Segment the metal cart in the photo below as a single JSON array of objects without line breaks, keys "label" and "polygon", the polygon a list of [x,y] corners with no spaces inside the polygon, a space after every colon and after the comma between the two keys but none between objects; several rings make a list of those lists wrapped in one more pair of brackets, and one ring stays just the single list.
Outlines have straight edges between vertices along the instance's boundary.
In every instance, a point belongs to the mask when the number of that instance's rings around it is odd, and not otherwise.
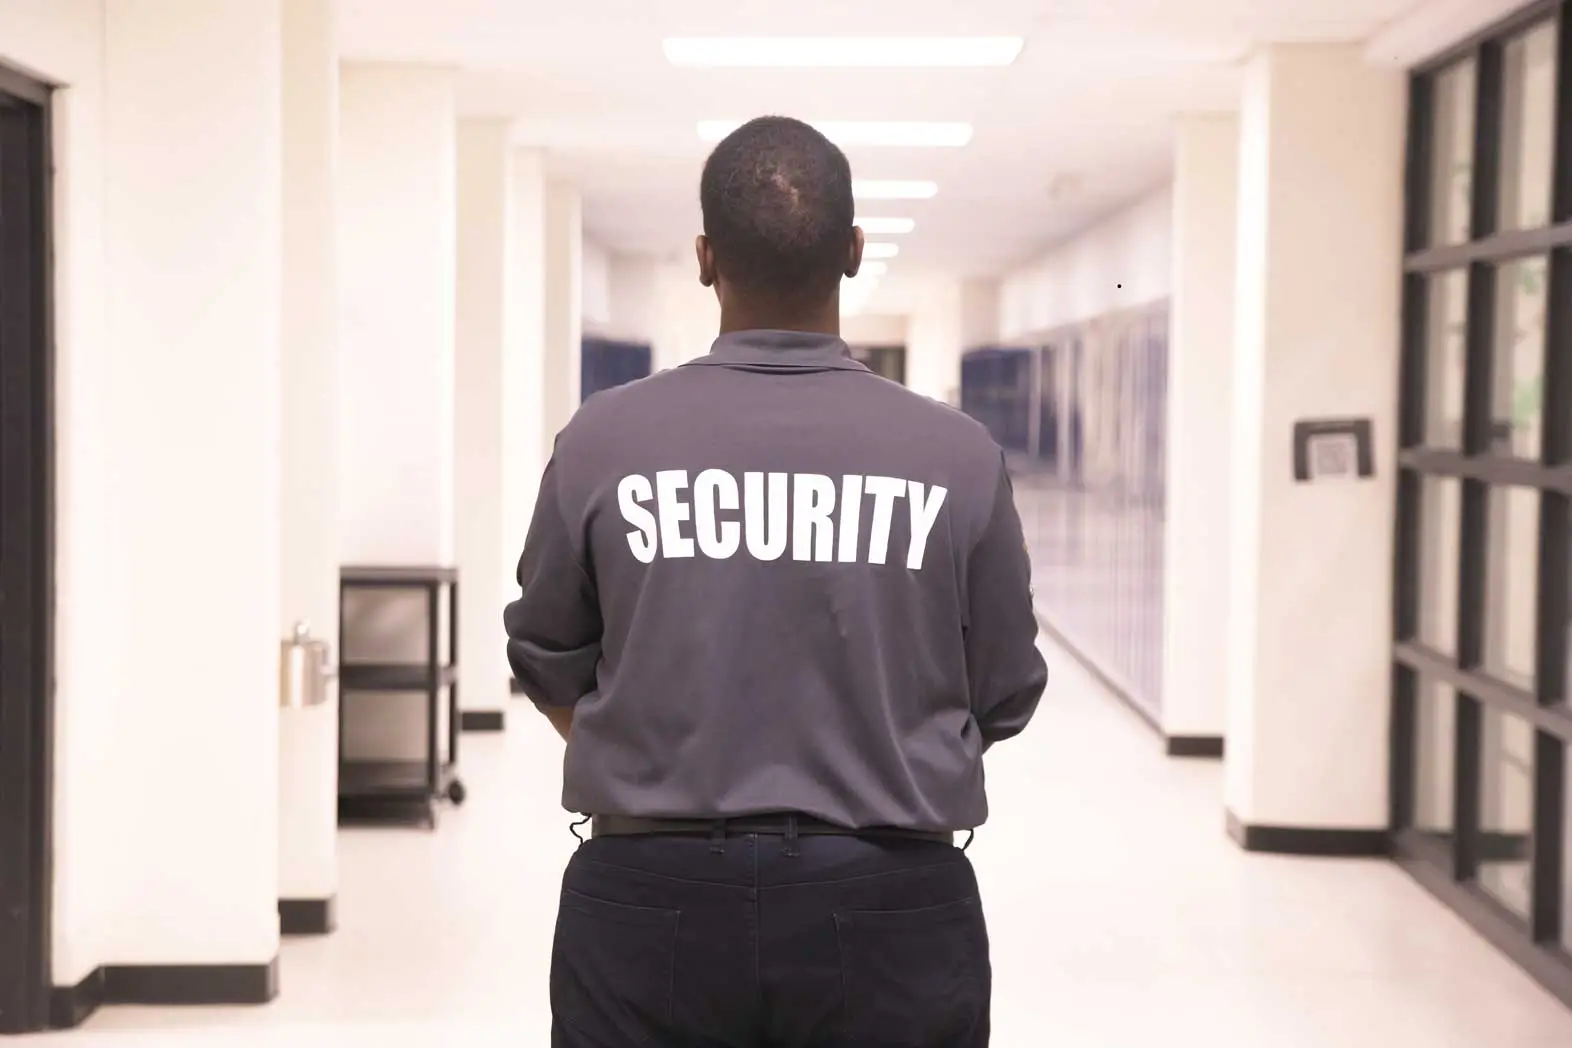
[{"label": "metal cart", "polygon": [[[340,715],[338,800],[340,822],[382,821],[416,814],[429,829],[436,826],[436,803],[441,799],[460,806],[467,793],[457,773],[460,725],[458,702],[458,576],[455,567],[349,566],[340,569]],[[346,643],[346,595],[358,590],[423,592],[425,599],[426,660],[422,662],[367,662],[349,658],[356,645]],[[350,717],[377,715],[375,701],[350,702],[356,692],[369,700],[372,693],[421,693],[426,695],[424,760],[347,758],[344,732]],[[447,661],[443,661],[442,626],[444,595],[446,599]],[[446,700],[446,744],[441,731],[444,695]]]}]

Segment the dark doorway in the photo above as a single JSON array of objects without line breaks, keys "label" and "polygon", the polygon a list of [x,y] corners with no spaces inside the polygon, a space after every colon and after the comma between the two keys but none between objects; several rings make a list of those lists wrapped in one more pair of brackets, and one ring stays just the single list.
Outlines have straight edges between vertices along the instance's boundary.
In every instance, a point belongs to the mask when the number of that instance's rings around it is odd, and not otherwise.
[{"label": "dark doorway", "polygon": [[0,66],[0,1035],[46,1028],[50,977],[53,652],[53,395],[49,237],[50,205],[49,87]]},{"label": "dark doorway", "polygon": [[895,382],[904,385],[906,380],[906,348],[902,346],[852,346],[851,350],[852,356],[876,374]]},{"label": "dark doorway", "polygon": [[652,373],[652,348],[650,344],[593,337],[584,337],[581,344],[581,402],[598,392],[647,377]]}]

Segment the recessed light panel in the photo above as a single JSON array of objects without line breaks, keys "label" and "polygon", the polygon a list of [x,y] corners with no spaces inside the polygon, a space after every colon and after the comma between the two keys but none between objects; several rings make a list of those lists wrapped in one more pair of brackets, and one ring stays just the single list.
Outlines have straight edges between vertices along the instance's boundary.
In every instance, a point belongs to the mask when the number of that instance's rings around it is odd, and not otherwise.
[{"label": "recessed light panel", "polygon": [[915,227],[914,219],[899,217],[857,217],[856,224],[868,235],[880,236],[893,235],[901,235],[911,233]]},{"label": "recessed light panel", "polygon": [[901,200],[928,199],[934,197],[938,190],[937,184],[931,181],[911,180],[855,180],[854,185],[854,196],[860,200]]},{"label": "recessed light panel", "polygon": [[[877,121],[809,121],[812,125],[832,141],[843,148],[858,147],[957,148],[967,145],[973,137],[972,125],[963,122]],[[742,121],[707,120],[698,123],[698,134],[706,142],[718,142],[741,125]]]},{"label": "recessed light panel", "polygon": [[1024,45],[1021,37],[851,38],[669,38],[663,41],[663,50],[670,64],[689,67],[776,68],[925,68],[1000,67],[1012,64]]}]

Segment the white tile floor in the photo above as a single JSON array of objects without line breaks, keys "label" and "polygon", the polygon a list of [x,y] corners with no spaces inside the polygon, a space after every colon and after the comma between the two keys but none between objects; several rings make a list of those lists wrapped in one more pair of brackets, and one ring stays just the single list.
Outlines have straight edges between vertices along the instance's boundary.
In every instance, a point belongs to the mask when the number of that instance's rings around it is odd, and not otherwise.
[{"label": "white tile floor", "polygon": [[[1377,862],[1306,861],[1244,855],[1224,835],[1219,764],[1166,760],[1152,734],[1065,658],[1049,653],[1055,675],[1040,717],[1027,736],[996,751],[989,771],[996,816],[971,850],[985,882],[997,971],[995,1045],[1001,1048],[1132,1048],[1161,1042],[1242,1048],[1563,1048],[1572,1045],[1572,1016],[1393,866]],[[505,737],[468,737],[465,770],[473,798],[464,810],[447,813],[439,831],[361,831],[344,834],[340,931],[329,939],[288,942],[282,956],[282,998],[268,1008],[221,1010],[108,1009],[78,1031],[47,1038],[57,1048],[247,1048],[546,1045],[545,979],[555,882],[573,843],[556,808],[558,749],[520,705]]]}]

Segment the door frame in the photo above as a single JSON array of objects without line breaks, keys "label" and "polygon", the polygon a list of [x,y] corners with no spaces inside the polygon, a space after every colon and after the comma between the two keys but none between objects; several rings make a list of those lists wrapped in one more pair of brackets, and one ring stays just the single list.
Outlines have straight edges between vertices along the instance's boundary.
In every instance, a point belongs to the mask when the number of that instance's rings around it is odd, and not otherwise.
[{"label": "door frame", "polygon": [[0,261],[0,281],[19,290],[0,297],[0,505],[5,508],[0,520],[0,1034],[43,1030],[49,1025],[53,866],[54,626],[55,604],[55,413],[53,305],[51,85],[0,63]]}]

